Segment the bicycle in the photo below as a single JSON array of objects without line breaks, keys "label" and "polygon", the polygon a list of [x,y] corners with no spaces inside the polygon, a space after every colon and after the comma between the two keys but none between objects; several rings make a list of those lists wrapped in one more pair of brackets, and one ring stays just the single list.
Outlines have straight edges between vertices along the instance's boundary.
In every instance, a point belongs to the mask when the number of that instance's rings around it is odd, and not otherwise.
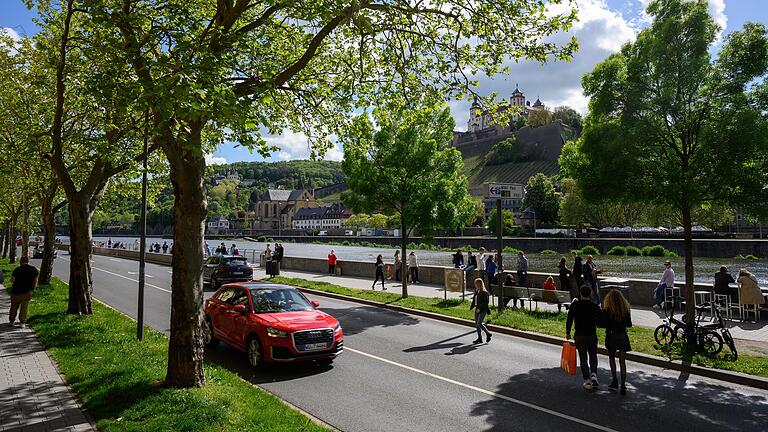
[{"label": "bicycle", "polygon": [[[656,328],[654,332],[654,338],[658,344],[665,348],[677,339],[683,339],[687,338],[688,327],[686,323],[674,317],[675,307],[678,301],[683,299],[678,296],[673,300],[670,315],[663,319],[663,323]],[[723,338],[709,326],[698,324],[700,320],[698,316],[693,328],[693,333],[694,339],[698,347],[708,356],[714,356],[721,352],[723,345]]]},{"label": "bicycle", "polygon": [[711,331],[719,330],[721,336],[723,340],[728,347],[732,354],[734,361],[738,359],[738,353],[735,344],[735,342],[726,325],[719,308],[716,307],[720,305],[713,302],[707,302],[698,307],[697,308],[698,315],[697,318],[697,324],[701,321],[703,312],[708,309],[712,310],[716,319],[715,322],[709,324],[701,325],[701,327]]}]

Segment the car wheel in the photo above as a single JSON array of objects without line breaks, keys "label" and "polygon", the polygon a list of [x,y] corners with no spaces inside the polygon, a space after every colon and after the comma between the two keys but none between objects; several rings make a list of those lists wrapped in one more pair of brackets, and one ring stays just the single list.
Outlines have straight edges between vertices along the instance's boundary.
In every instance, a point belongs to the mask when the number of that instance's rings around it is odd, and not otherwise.
[{"label": "car wheel", "polygon": [[253,336],[248,340],[247,349],[247,353],[249,364],[253,367],[260,367],[263,363],[263,353],[261,344],[257,336]]},{"label": "car wheel", "polygon": [[212,323],[210,318],[206,317],[204,321],[203,328],[203,337],[204,343],[206,347],[214,347],[218,345],[219,341],[214,335],[214,331]]}]

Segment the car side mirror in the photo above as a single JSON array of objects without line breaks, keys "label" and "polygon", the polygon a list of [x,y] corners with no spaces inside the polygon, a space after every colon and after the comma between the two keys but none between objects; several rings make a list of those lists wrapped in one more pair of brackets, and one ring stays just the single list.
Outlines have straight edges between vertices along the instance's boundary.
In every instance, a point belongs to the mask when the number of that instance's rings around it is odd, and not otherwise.
[{"label": "car side mirror", "polygon": [[310,303],[314,306],[312,307],[318,308],[320,305],[319,301],[313,300],[310,301]]},{"label": "car side mirror", "polygon": [[247,310],[245,305],[239,304],[234,306],[233,310],[238,313],[242,314],[246,314]]}]

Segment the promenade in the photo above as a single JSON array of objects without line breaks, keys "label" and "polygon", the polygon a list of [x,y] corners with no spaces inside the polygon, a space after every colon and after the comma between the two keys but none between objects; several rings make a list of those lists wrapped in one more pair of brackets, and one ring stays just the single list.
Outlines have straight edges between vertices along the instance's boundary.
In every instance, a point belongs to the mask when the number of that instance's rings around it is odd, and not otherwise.
[{"label": "promenade", "polygon": [[0,284],[0,432],[41,432],[54,431],[83,432],[95,430],[84,413],[37,337],[31,328],[12,327],[8,325],[8,313],[10,305],[10,297],[4,287]]},{"label": "promenade", "polygon": [[[739,340],[739,346],[756,355],[763,355],[768,356],[768,321],[764,318],[756,323],[749,321],[729,320],[727,324],[734,338]],[[281,276],[325,282],[353,289],[370,290],[373,279],[347,276],[337,276],[281,269]],[[654,328],[660,324],[665,312],[646,307],[632,306],[632,321],[635,326]],[[437,297],[461,298],[463,294],[459,292],[451,292],[445,293],[444,287],[432,284],[409,284],[408,289],[409,295],[428,298]],[[389,280],[385,282],[388,292],[401,293],[401,283]],[[539,302],[537,307],[541,310],[557,311],[556,305]],[[375,287],[376,291],[381,291],[381,281]],[[468,291],[464,294],[467,298],[471,298],[472,292]],[[265,270],[259,268],[253,268],[257,272]],[[256,272],[253,277],[259,278]],[[494,298],[494,302],[498,299]]]}]

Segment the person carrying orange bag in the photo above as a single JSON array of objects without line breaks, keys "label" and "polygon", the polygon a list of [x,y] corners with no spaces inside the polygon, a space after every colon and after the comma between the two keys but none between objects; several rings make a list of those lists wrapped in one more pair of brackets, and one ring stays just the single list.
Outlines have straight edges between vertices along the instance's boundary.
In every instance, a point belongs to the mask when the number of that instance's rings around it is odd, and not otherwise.
[{"label": "person carrying orange bag", "polygon": [[574,344],[567,341],[563,343],[561,358],[561,367],[567,374],[572,375],[576,375],[576,348]]}]

